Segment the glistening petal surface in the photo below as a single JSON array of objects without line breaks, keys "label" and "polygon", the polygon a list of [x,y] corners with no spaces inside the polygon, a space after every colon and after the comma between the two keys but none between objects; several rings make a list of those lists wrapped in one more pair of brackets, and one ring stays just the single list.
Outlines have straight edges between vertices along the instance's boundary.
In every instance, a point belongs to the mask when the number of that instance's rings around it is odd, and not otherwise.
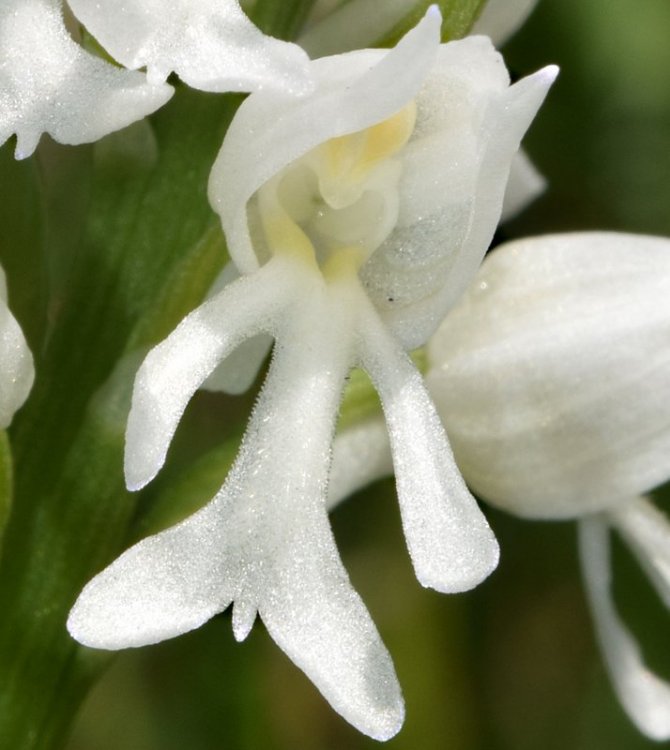
[{"label": "glistening petal surface", "polygon": [[44,132],[63,144],[77,144],[90,142],[144,117],[164,104],[173,93],[173,88],[165,84],[150,85],[143,74],[120,69],[84,51],[69,35],[63,23],[60,0],[4,0],[0,5],[0,145],[13,134],[17,135],[16,157],[21,159],[32,154]]},{"label": "glistening petal surface", "polygon": [[613,507],[664,482],[670,473],[670,239],[611,233],[580,233],[533,238],[503,245],[488,256],[474,284],[459,306],[451,312],[431,341],[429,387],[448,430],[459,465],[470,486],[486,500],[523,516],[548,518],[578,516],[590,510]]},{"label": "glistening petal surface", "polygon": [[368,373],[381,399],[389,434],[397,489],[406,541],[418,579],[423,585],[447,593],[469,590],[486,578],[498,565],[499,549],[493,533],[475,500],[466,487],[454,460],[446,435],[419,373],[411,361],[389,334],[371,308],[365,324],[361,329],[360,364]]},{"label": "glistening petal surface", "polygon": [[558,73],[552,65],[511,85],[502,59],[486,37],[471,37],[442,46],[416,100],[417,116],[414,132],[402,154],[403,171],[399,191],[400,212],[396,228],[363,267],[361,275],[370,296],[389,327],[408,350],[423,344],[470,284],[491,241],[502,212],[503,200],[513,158],[525,133]]},{"label": "glistening petal surface", "polygon": [[172,0],[168,3],[158,0],[125,0],[121,3],[111,0],[68,0],[72,10],[107,50],[128,68],[135,69],[146,66],[150,80],[164,81],[171,72],[176,72],[185,83],[196,88],[214,92],[237,91],[241,92],[262,89],[279,89],[296,94],[309,88],[306,54],[296,45],[269,37],[254,26],[241,9],[237,0]]},{"label": "glistening petal surface", "polygon": [[281,265],[276,263],[251,278],[241,278],[188,315],[170,336],[150,351],[137,373],[126,433],[125,464],[126,483],[129,489],[139,489],[152,479],[162,466],[173,435],[190,398],[226,356],[247,338],[269,328],[274,315],[285,299],[291,282]]}]

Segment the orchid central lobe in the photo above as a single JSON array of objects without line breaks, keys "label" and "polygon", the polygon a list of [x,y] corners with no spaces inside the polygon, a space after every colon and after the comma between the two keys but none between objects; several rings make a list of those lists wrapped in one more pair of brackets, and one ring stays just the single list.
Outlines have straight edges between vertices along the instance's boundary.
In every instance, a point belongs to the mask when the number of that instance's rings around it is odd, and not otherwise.
[{"label": "orchid central lobe", "polygon": [[398,184],[402,163],[394,158],[406,145],[412,134],[416,120],[416,103],[411,101],[398,112],[384,121],[364,130],[330,139],[291,164],[260,188],[252,200],[259,215],[267,248],[272,256],[302,257],[307,264],[315,262],[323,272],[332,266],[335,256],[345,254],[350,258],[347,262],[355,273],[386,238],[396,225],[398,216]]}]

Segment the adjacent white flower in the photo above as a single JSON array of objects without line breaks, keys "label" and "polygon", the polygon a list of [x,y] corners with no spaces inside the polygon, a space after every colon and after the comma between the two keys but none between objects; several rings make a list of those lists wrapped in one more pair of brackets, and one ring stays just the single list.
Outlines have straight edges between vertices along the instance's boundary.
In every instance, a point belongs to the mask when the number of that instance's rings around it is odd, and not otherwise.
[{"label": "adjacent white flower", "polygon": [[3,0],[0,6],[0,146],[13,134],[17,135],[16,158],[24,158],[32,154],[43,132],[47,132],[57,141],[68,144],[78,144],[92,141],[142,118],[164,104],[172,94],[171,86],[148,84],[144,75],[119,69],[83,50],[70,36],[64,25],[61,0]]},{"label": "adjacent white flower", "polygon": [[670,685],[650,672],[643,662],[640,650],[616,613],[610,591],[608,526],[619,530],[647,570],[665,603],[670,607],[670,522],[640,496],[670,478],[670,239],[607,233],[541,237],[512,243],[493,253],[462,303],[447,318],[428,348],[434,365],[427,380],[443,417],[460,467],[470,486],[489,502],[527,518],[580,518],[580,547],[585,582],[606,664],[622,705],[644,734],[656,739],[670,739]]},{"label": "adjacent white flower", "polygon": [[352,366],[367,370],[383,402],[391,442],[405,535],[417,575],[422,584],[447,592],[468,590],[492,571],[499,553],[492,533],[455,467],[446,437],[422,380],[404,351],[425,341],[474,275],[500,217],[504,189],[514,152],[556,74],[552,67],[511,86],[501,59],[484,37],[439,45],[440,16],[435,9],[393,51],[365,50],[312,62],[316,91],[304,97],[258,92],[241,104],[210,176],[210,200],[221,216],[230,253],[242,276],[185,318],[175,331],[148,355],[137,376],[126,442],[126,475],[129,488],[142,488],[160,469],[177,425],[191,396],[238,345],[262,333],[275,338],[274,358],[238,457],[224,485],[208,506],[182,523],[131,548],[84,589],[70,616],[69,629],[80,642],[102,648],[119,648],[155,642],[195,628],[233,602],[233,630],[239,640],[247,635],[258,612],[272,637],[310,677],[337,710],[364,733],[383,740],[399,731],[404,708],[391,660],[338,555],[325,508],[331,445],[341,392]]},{"label": "adjacent white flower", "polygon": [[[641,731],[654,739],[670,738],[670,686],[645,667],[640,650],[617,614],[611,597],[608,527],[618,529],[670,608],[670,522],[640,496],[670,478],[670,239],[610,233],[585,233],[541,237],[509,243],[497,249],[486,259],[474,284],[430,341],[427,382],[450,438],[459,466],[470,487],[489,502],[523,517],[579,520],[580,549],[585,583],[606,665],[621,702]],[[372,420],[344,433],[335,444],[331,503],[389,471],[389,450],[378,420]],[[368,471],[357,453],[363,446],[372,471]]]},{"label": "adjacent white flower", "polygon": [[19,409],[28,396],[34,380],[34,370],[33,359],[23,334],[16,320],[8,309],[6,283],[4,271],[0,267],[0,425],[0,429],[6,429],[9,425],[15,412]]},{"label": "adjacent white flower", "polygon": [[170,98],[174,90],[164,82],[171,71],[176,71],[187,84],[210,91],[248,91],[263,88],[276,88],[302,91],[309,87],[306,54],[297,46],[265,36],[248,20],[235,0],[185,0],[168,3],[147,0],[103,3],[74,0],[68,4],[112,55],[131,69],[147,65],[147,74],[119,68],[89,53],[73,40],[64,25],[62,0],[4,0],[0,6],[0,146],[13,134],[17,135],[16,158],[31,156],[44,131],[63,144],[79,144],[94,141],[155,111]]},{"label": "adjacent white flower", "polygon": [[241,9],[238,0],[127,0],[119,4],[117,0],[67,0],[76,15],[114,58],[130,69],[146,67],[148,80],[155,83],[164,82],[171,72],[176,72],[183,81],[194,88],[217,92],[244,92],[265,89],[280,89],[297,93],[309,89],[307,55],[296,45],[269,37],[255,27]]}]

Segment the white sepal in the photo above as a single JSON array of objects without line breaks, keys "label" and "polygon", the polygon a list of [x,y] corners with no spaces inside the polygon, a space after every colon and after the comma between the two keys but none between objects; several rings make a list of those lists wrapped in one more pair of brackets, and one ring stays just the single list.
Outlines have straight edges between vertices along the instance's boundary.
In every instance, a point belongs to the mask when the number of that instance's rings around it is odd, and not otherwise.
[{"label": "white sepal", "polygon": [[168,3],[158,0],[124,0],[123,4],[112,0],[69,0],[69,4],[76,15],[100,42],[117,60],[130,69],[146,67],[149,80],[163,83],[171,72],[176,72],[184,82],[195,88],[217,92],[235,91],[242,92],[264,89],[277,89],[297,94],[309,89],[306,54],[296,45],[269,37],[255,27],[241,9],[237,0],[172,0]]},{"label": "white sepal", "polygon": [[429,345],[429,388],[445,421],[461,470],[473,490],[492,503],[525,517],[566,518],[601,509],[611,509],[665,481],[670,475],[670,360],[666,354],[670,333],[670,239],[596,232],[538,237],[502,245],[487,258],[473,286],[457,308],[450,313]]},{"label": "white sepal", "polygon": [[403,172],[400,184],[400,211],[397,227],[362,269],[361,275],[370,296],[390,328],[408,351],[423,344],[470,284],[491,241],[502,212],[503,199],[512,161],[523,137],[557,74],[557,67],[549,66],[509,87],[509,77],[502,60],[486,37],[471,37],[441,46],[436,60],[416,100],[417,116],[415,131],[402,154]]},{"label": "white sepal", "polygon": [[584,581],[598,639],[612,684],[623,707],[641,732],[655,740],[664,740],[670,738],[670,684],[653,673],[644,663],[639,646],[621,620],[612,601],[609,532],[606,517],[593,516],[579,520],[579,547]]},{"label": "white sepal", "polygon": [[164,83],[148,83],[144,74],[120,69],[86,52],[70,37],[63,22],[60,0],[4,0],[0,5],[0,146],[13,134],[17,135],[16,158],[31,156],[44,132],[63,144],[78,144],[91,142],[146,116],[164,104],[172,96],[173,88]]},{"label": "white sepal", "polygon": [[522,211],[545,191],[547,182],[537,169],[523,150],[519,150],[512,161],[508,184],[505,190],[501,221],[506,221],[513,218]]},{"label": "white sepal", "polygon": [[19,325],[7,306],[7,291],[4,271],[0,267],[0,430],[8,427],[15,413],[25,401],[31,389],[35,375],[32,355]]}]

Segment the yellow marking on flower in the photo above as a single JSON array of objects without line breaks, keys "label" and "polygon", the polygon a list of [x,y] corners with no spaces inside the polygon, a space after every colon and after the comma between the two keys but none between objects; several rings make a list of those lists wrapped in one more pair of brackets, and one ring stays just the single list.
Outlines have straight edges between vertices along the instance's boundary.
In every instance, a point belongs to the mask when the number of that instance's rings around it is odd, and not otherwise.
[{"label": "yellow marking on flower", "polygon": [[332,139],[325,144],[327,165],[332,174],[342,179],[347,177],[351,180],[359,181],[367,175],[377,164],[399,152],[407,143],[415,127],[417,107],[414,101],[410,102],[393,116],[367,129]]},{"label": "yellow marking on flower", "polygon": [[364,250],[359,246],[349,246],[340,248],[330,254],[322,267],[323,276],[329,281],[335,281],[348,277],[357,275],[361,266],[365,261],[367,256]]},{"label": "yellow marking on flower", "polygon": [[283,208],[277,196],[276,178],[267,183],[258,191],[259,211],[267,243],[273,255],[289,256],[311,264],[316,263],[314,247],[308,236]]}]

